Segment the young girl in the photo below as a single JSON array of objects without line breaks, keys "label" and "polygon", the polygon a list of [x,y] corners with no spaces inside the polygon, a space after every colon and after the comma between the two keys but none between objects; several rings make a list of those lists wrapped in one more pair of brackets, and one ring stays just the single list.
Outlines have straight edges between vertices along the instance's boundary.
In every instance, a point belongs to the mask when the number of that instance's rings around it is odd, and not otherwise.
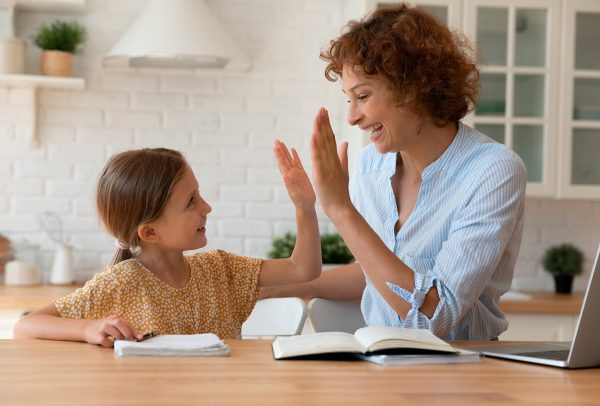
[{"label": "young girl", "polygon": [[184,256],[183,251],[201,248],[207,244],[206,223],[211,207],[202,199],[193,171],[179,152],[162,148],[127,151],[113,156],[101,173],[97,189],[97,207],[101,223],[115,237],[118,249],[112,264],[79,289],[25,316],[15,326],[14,337],[80,341],[111,347],[114,339],[139,340],[145,333],[156,331],[162,334],[189,334],[211,332],[223,338],[240,338],[242,324],[250,314],[257,300],[260,287],[307,281],[319,276],[321,268],[320,242],[315,207],[315,194],[295,150],[290,153],[282,142],[276,140],[274,148],[277,163],[290,197],[296,207],[297,241],[291,257],[286,259],[266,260],[245,257],[218,250]]}]

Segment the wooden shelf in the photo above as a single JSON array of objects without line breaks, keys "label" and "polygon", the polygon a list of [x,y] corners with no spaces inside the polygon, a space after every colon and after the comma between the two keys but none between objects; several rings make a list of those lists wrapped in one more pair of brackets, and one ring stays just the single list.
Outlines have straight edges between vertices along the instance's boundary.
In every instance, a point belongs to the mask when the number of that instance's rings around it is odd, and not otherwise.
[{"label": "wooden shelf", "polygon": [[59,89],[82,90],[85,88],[85,81],[83,78],[63,77],[57,77],[38,75],[16,74],[2,74],[0,77],[0,86],[10,87],[43,88]]},{"label": "wooden shelf", "polygon": [[14,3],[17,10],[25,10],[42,11],[68,13],[81,13],[85,10],[86,0],[11,0],[0,0],[0,8],[5,8]]}]

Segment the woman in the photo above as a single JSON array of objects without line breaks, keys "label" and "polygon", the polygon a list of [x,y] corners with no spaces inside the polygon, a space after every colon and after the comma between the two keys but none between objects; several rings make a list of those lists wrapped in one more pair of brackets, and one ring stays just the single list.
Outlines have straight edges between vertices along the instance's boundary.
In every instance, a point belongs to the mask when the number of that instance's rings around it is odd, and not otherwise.
[{"label": "woman", "polygon": [[392,8],[379,9],[362,21],[348,23],[347,30],[320,55],[328,64],[324,72],[330,82],[341,76],[344,92],[349,100],[348,123],[359,126],[369,136],[371,143],[360,152],[350,185],[347,173],[347,144],[342,144],[338,153],[326,110],[321,109],[316,116],[311,142],[314,182],[321,207],[337,228],[357,260],[355,264],[325,272],[315,281],[266,292],[267,296],[295,295],[336,299],[362,298],[361,308],[367,324],[429,329],[446,340],[495,340],[509,325],[498,305],[500,296],[509,289],[522,235],[526,174],[522,160],[508,148],[460,122],[477,101],[479,73],[467,52],[468,46],[433,17],[422,10],[401,4]]}]

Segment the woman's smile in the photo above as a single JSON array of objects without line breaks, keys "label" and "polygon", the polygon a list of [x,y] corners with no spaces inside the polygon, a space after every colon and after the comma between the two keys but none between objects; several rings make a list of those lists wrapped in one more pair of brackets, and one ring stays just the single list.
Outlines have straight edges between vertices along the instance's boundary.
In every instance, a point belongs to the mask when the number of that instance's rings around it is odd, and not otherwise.
[{"label": "woman's smile", "polygon": [[383,131],[383,125],[379,124],[375,124],[364,129],[363,130],[368,137],[369,137],[370,141],[374,143],[382,135]]}]

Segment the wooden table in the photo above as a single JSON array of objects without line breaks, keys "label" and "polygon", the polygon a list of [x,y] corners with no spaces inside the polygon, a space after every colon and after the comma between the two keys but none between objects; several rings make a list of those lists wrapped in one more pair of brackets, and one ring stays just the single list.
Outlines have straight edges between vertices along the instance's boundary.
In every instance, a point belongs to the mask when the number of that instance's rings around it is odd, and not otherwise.
[{"label": "wooden table", "polygon": [[0,405],[182,405],[203,404],[262,405],[329,405],[334,404],[372,406],[391,404],[430,405],[520,405],[536,403],[542,405],[597,405],[600,398],[600,369],[566,370],[487,358],[482,364],[385,367],[361,361],[273,361],[269,340],[227,340],[232,349],[230,357],[210,358],[183,358],[141,357],[115,358],[111,349],[100,348],[89,344],[35,340],[0,340]]}]

